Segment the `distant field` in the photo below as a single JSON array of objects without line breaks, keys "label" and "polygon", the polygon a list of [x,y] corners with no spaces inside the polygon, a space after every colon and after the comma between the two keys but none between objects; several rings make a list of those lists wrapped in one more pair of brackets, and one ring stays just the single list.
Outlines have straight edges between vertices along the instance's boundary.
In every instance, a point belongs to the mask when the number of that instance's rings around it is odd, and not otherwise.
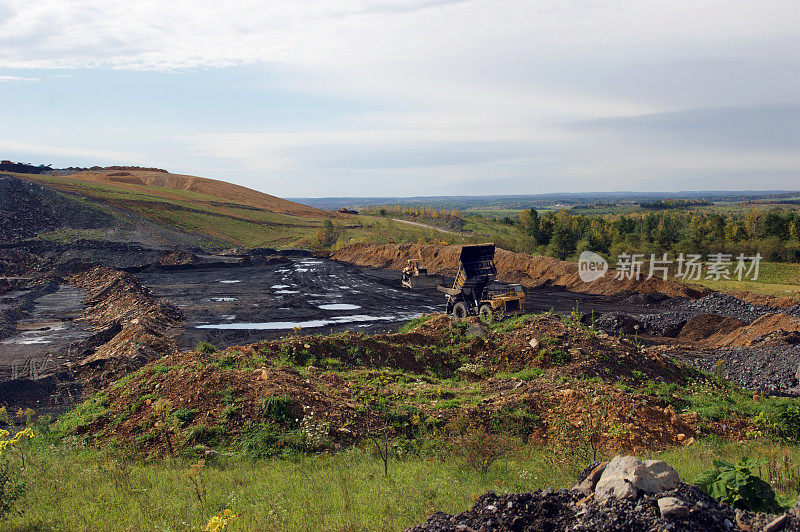
[{"label": "distant field", "polygon": [[718,281],[703,279],[694,283],[717,291],[748,291],[761,294],[783,297],[788,296],[800,300],[800,264],[793,263],[761,262],[759,270],[759,278],[755,281],[722,280]]}]

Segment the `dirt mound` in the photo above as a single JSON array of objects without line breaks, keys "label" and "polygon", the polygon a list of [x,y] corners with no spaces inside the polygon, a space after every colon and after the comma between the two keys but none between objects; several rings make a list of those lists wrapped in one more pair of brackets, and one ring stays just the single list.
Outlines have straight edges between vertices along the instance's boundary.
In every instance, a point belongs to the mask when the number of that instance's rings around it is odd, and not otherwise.
[{"label": "dirt mound", "polygon": [[[672,297],[698,298],[702,293],[683,285],[654,278],[647,280],[614,280],[611,274],[590,283],[583,282],[578,275],[577,263],[564,262],[554,258],[516,253],[498,248],[495,255],[495,261],[498,271],[498,281],[519,283],[530,288],[545,284],[562,286],[571,291],[590,294],[611,295],[631,293],[660,293]],[[389,244],[378,246],[360,243],[349,245],[333,253],[330,258],[363,266],[401,270],[406,266],[407,259],[418,257],[427,268],[429,272],[452,276],[456,273],[461,246],[455,245],[447,246],[412,244]]]},{"label": "dirt mound", "polygon": [[788,296],[779,297],[742,291],[737,292],[732,292],[731,295],[752,304],[767,306],[780,309],[785,308],[789,308],[797,306],[800,302],[796,298]]},{"label": "dirt mound", "polygon": [[193,253],[185,251],[174,251],[166,254],[159,262],[159,264],[167,266],[188,265],[199,264],[202,260]]},{"label": "dirt mound", "polygon": [[118,176],[119,172],[104,170],[83,171],[67,176],[71,179],[133,187],[143,186],[152,187],[164,187],[164,194],[169,194],[169,189],[193,192],[225,199],[237,204],[246,205],[274,212],[300,216],[323,217],[331,217],[331,213],[296,203],[238,185],[217,180],[186,175],[174,174],[155,169],[140,169],[136,167],[120,167],[115,170],[124,169],[129,176]]},{"label": "dirt mound", "polygon": [[677,337],[679,340],[694,341],[698,341],[705,340],[713,336],[725,336],[729,334],[733,331],[747,325],[747,322],[730,317],[725,317],[712,314],[702,314],[690,318],[681,329]]},{"label": "dirt mound", "polygon": [[[182,353],[168,356],[145,367],[131,378],[125,380],[125,386],[112,386],[107,392],[109,413],[86,429],[99,441],[112,437],[121,442],[150,449],[177,452],[196,444],[214,444],[219,435],[214,432],[223,426],[226,437],[230,438],[265,420],[265,401],[269,398],[288,398],[281,403],[286,409],[279,414],[273,413],[276,421],[296,426],[296,419],[303,419],[308,426],[311,419],[325,425],[325,436],[337,443],[351,443],[356,435],[362,435],[379,426],[377,417],[358,408],[340,386],[326,385],[326,381],[335,381],[335,377],[310,380],[289,366],[233,370],[218,358],[198,353]],[[183,432],[158,429],[159,422],[164,420],[165,410],[167,415],[180,411],[178,416],[188,427]]]},{"label": "dirt mound", "polygon": [[[88,290],[89,294],[86,301],[87,309],[82,320],[90,323],[98,331],[119,331],[109,340],[98,346],[94,352],[86,356],[77,365],[86,368],[102,368],[102,374],[91,377],[95,385],[99,385],[120,372],[134,370],[149,361],[177,351],[176,345],[168,335],[168,330],[182,319],[181,312],[172,305],[154,300],[134,276],[120,271],[98,267],[69,277],[70,283]],[[109,373],[104,365],[110,361],[115,369]]]},{"label": "dirt mound", "polygon": [[[325,336],[297,336],[204,354],[193,352],[175,353],[151,362],[132,375],[104,389],[108,413],[85,430],[102,442],[110,439],[146,452],[168,452],[170,448],[204,443],[210,432],[221,434],[214,445],[230,445],[249,437],[253,429],[294,431],[323,430],[328,445],[348,443],[364,439],[377,428],[388,427],[395,435],[412,434],[421,426],[440,427],[461,416],[490,428],[506,422],[521,437],[545,443],[585,438],[587,425],[595,427],[604,448],[624,450],[658,449],[692,443],[696,437],[709,432],[736,438],[749,426],[747,421],[726,420],[726,425],[701,419],[694,413],[678,413],[660,398],[618,387],[650,379],[678,385],[703,376],[642,350],[631,342],[597,334],[548,314],[491,329],[475,321],[453,325],[446,316],[436,315],[411,332],[370,336],[350,332]],[[192,413],[179,431],[157,431],[158,416],[187,416]],[[279,420],[264,410],[277,401],[284,405],[284,413]]]},{"label": "dirt mound", "polygon": [[763,343],[769,339],[775,340],[776,336],[787,335],[800,331],[800,319],[780,313],[771,313],[763,316],[751,323],[728,332],[722,330],[706,338],[707,343],[716,347],[744,347]]},{"label": "dirt mound", "polygon": [[66,227],[81,228],[95,228],[113,225],[113,218],[109,215],[40,185],[13,177],[0,175],[0,242],[11,242],[34,236],[40,232]]}]

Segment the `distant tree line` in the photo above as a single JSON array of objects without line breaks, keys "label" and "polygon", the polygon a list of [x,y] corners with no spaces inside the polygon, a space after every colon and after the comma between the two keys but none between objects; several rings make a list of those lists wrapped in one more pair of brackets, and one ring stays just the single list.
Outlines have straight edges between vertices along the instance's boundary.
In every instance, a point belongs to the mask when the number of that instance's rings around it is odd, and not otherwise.
[{"label": "distant tree line", "polygon": [[457,219],[461,218],[459,210],[455,209],[448,210],[446,209],[438,209],[432,206],[396,205],[388,205],[384,204],[377,207],[372,206],[365,209],[364,213],[383,216],[394,215],[398,215],[422,218],[448,218]]},{"label": "distant tree line", "polygon": [[52,166],[43,164],[36,166],[29,163],[13,162],[9,160],[2,160],[0,163],[0,171],[9,172],[31,174],[38,174],[53,170]]},{"label": "distant tree line", "polygon": [[546,254],[563,260],[576,257],[586,249],[613,257],[623,253],[642,253],[646,255],[653,253],[745,253],[749,255],[759,252],[764,260],[800,262],[800,212],[777,208],[767,211],[753,209],[745,213],[726,214],[713,212],[647,212],[625,215],[595,215],[571,214],[565,210],[540,214],[534,209],[522,210],[515,224],[518,235],[517,248],[522,251]]},{"label": "distant tree line", "polygon": [[686,209],[689,209],[702,206],[709,206],[713,205],[712,203],[704,200],[689,200],[680,199],[676,200],[663,200],[647,202],[640,202],[640,207],[646,210]]}]

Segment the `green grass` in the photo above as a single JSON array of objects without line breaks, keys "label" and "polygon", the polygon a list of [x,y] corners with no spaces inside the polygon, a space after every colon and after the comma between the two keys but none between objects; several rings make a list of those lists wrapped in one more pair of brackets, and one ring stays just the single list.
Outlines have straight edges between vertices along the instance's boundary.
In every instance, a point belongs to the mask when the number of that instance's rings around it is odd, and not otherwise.
[{"label": "green grass", "polygon": [[[232,245],[248,247],[311,248],[313,234],[322,224],[326,217],[298,216],[273,212],[263,209],[234,205],[228,200],[210,195],[165,187],[134,185],[120,185],[90,182],[64,177],[22,176],[76,195],[84,202],[112,213],[124,225],[131,225],[130,220],[120,216],[119,212],[128,211],[156,223],[208,239],[207,243],[217,247]],[[340,235],[336,247],[355,242],[379,244],[408,242],[451,243],[466,240],[431,229],[416,227],[375,216],[354,216],[344,220],[333,220]],[[66,241],[75,236],[101,238],[99,233],[71,233],[67,231],[56,231],[40,236],[47,240]]]},{"label": "green grass", "polygon": [[800,300],[800,264],[794,263],[770,262],[760,262],[759,277],[754,281],[722,280],[718,281],[703,279],[690,283],[720,291],[745,291],[779,297],[789,296]]},{"label": "green grass", "polygon": [[[332,530],[401,530],[425,519],[432,511],[462,512],[473,504],[475,497],[491,489],[501,493],[529,491],[547,487],[569,487],[584,464],[568,463],[554,449],[527,446],[491,466],[486,475],[466,466],[461,459],[449,455],[442,460],[413,455],[401,460],[394,458],[389,463],[389,478],[384,478],[380,461],[370,453],[354,449],[334,454],[299,456],[293,460],[279,459],[250,461],[234,455],[214,460],[192,476],[191,461],[174,459],[142,461],[108,451],[88,450],[72,443],[54,447],[33,447],[26,451],[25,479],[29,489],[19,506],[24,512],[5,523],[5,530],[201,530],[211,515],[227,507],[241,516],[232,522],[229,530]],[[648,453],[639,457],[663,459],[675,467],[686,481],[711,468],[714,458],[737,462],[742,456],[764,457],[786,466],[759,472],[763,478],[771,478],[781,497],[794,499],[799,492],[788,468],[796,468],[800,462],[799,447],[755,442],[740,444],[709,441],[658,453]],[[190,477],[197,481],[200,497]]]},{"label": "green grass", "polygon": [[434,315],[424,315],[413,319],[402,325],[399,330],[400,333],[406,333],[410,332],[428,321],[434,317]]}]

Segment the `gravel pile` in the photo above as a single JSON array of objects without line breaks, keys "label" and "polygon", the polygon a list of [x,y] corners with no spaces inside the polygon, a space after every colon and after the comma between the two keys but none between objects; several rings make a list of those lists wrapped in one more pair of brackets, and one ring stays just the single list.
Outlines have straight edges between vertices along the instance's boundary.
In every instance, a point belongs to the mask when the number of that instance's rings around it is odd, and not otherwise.
[{"label": "gravel pile", "polygon": [[712,374],[716,374],[719,361],[723,362],[720,368],[721,373],[724,378],[748,389],[765,391],[774,394],[785,394],[800,395],[797,374],[800,367],[800,346],[784,345],[782,346],[733,348],[701,351],[685,351],[672,355],[677,359]]},{"label": "gravel pile", "polygon": [[728,294],[720,293],[714,293],[697,300],[682,302],[676,310],[698,314],[714,314],[736,318],[749,323],[768,313],[781,312],[791,316],[800,317],[800,304],[784,309],[776,309],[768,306],[751,304]]},{"label": "gravel pile", "polygon": [[658,336],[675,337],[687,321],[696,315],[709,314],[735,318],[747,323],[751,323],[765,314],[780,312],[795,317],[800,317],[800,305],[782,309],[776,309],[768,306],[751,304],[728,294],[714,293],[696,300],[673,299],[669,302],[663,312],[643,314],[607,313],[596,320],[596,326],[602,330],[611,334],[633,334],[635,326],[639,326],[636,332]]},{"label": "gravel pile", "polygon": [[[640,462],[633,457],[617,457],[609,463],[598,464],[572,489],[548,490],[500,496],[491,491],[481,497],[471,509],[457,515],[451,515],[439,512],[432,515],[423,523],[411,528],[408,532],[572,531],[669,531],[728,532],[738,530],[761,531],[800,530],[800,517],[797,505],[781,516],[742,512],[716,500],[692,485],[681,482],[672,468],[660,461]],[[617,490],[608,494],[609,481]],[[656,476],[648,476],[647,470],[653,471]],[[660,487],[654,487],[653,482],[661,482]]]},{"label": "gravel pile", "polygon": [[34,235],[40,232],[65,227],[88,228],[108,227],[115,221],[112,216],[40,185],[5,175],[0,175],[0,242],[14,242]]}]

